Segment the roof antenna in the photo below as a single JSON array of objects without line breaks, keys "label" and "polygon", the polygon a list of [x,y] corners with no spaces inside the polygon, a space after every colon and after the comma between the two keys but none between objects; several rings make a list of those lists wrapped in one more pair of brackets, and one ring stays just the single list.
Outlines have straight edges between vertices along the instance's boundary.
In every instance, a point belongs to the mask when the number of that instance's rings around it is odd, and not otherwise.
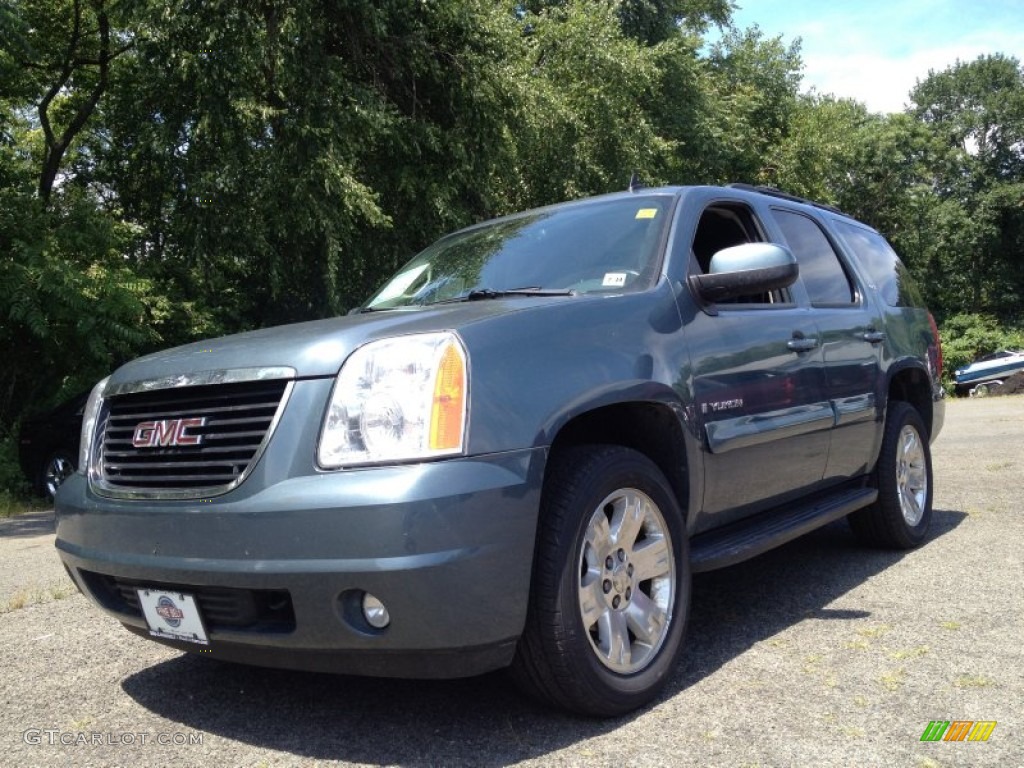
[{"label": "roof antenna", "polygon": [[647,186],[640,178],[636,170],[633,170],[631,176],[628,188],[629,193],[644,188]]}]

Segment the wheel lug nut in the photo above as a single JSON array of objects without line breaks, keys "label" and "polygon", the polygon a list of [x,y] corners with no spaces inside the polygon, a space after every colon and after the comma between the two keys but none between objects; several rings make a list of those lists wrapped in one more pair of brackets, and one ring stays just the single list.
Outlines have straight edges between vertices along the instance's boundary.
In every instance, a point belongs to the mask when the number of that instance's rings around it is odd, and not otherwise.
[{"label": "wheel lug nut", "polygon": [[618,558],[620,562],[624,562],[625,560],[625,553],[623,549],[619,549],[617,553]]},{"label": "wheel lug nut", "polygon": [[632,576],[634,572],[634,566],[630,563],[627,568],[627,575]]},{"label": "wheel lug nut", "polygon": [[631,597],[632,591],[631,587],[627,587],[625,594],[625,597],[628,601]]},{"label": "wheel lug nut", "polygon": [[603,590],[605,594],[609,594],[612,588],[612,584],[611,581],[607,579],[603,581]]},{"label": "wheel lug nut", "polygon": [[617,608],[621,605],[621,600],[620,596],[616,595],[613,599],[612,604],[613,608]]},{"label": "wheel lug nut", "polygon": [[611,555],[606,558],[605,565],[606,569],[611,570],[614,566],[614,561]]}]

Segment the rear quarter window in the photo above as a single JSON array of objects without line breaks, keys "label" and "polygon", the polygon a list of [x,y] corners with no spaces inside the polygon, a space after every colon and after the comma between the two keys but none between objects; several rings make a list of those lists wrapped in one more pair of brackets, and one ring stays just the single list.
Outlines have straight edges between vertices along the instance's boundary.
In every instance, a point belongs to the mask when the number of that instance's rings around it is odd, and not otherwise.
[{"label": "rear quarter window", "polygon": [[896,307],[923,307],[924,303],[920,291],[906,267],[886,240],[876,232],[848,222],[833,220],[834,227],[848,247],[854,254],[882,298],[888,305]]}]

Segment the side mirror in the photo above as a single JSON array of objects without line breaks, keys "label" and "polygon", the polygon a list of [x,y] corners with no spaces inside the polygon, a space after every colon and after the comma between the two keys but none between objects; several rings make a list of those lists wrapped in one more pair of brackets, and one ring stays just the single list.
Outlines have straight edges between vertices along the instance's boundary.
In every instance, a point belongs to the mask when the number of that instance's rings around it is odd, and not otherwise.
[{"label": "side mirror", "polygon": [[796,259],[787,247],[773,243],[748,243],[719,250],[712,257],[708,274],[692,275],[691,280],[698,294],[707,301],[716,302],[740,296],[759,294],[781,289],[792,285],[798,277],[799,269]]}]

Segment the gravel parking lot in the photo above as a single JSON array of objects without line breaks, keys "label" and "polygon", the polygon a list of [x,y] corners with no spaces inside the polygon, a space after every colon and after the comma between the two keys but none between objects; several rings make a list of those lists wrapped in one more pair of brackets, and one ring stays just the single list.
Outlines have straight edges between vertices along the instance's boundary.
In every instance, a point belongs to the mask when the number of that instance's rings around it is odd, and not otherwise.
[{"label": "gravel parking lot", "polygon": [[[52,514],[39,513],[0,521],[0,766],[155,766],[429,765],[640,766],[1024,766],[1024,517],[1020,489],[1024,473],[1024,396],[950,401],[944,431],[934,447],[936,488],[934,532],[923,548],[906,554],[860,549],[842,521],[747,563],[696,578],[687,652],[659,704],[628,717],[601,723],[545,710],[520,697],[500,674],[451,683],[375,680],[245,668],[176,652],[132,636],[74,592],[53,550]],[[931,720],[997,721],[987,742],[920,742]]]}]

